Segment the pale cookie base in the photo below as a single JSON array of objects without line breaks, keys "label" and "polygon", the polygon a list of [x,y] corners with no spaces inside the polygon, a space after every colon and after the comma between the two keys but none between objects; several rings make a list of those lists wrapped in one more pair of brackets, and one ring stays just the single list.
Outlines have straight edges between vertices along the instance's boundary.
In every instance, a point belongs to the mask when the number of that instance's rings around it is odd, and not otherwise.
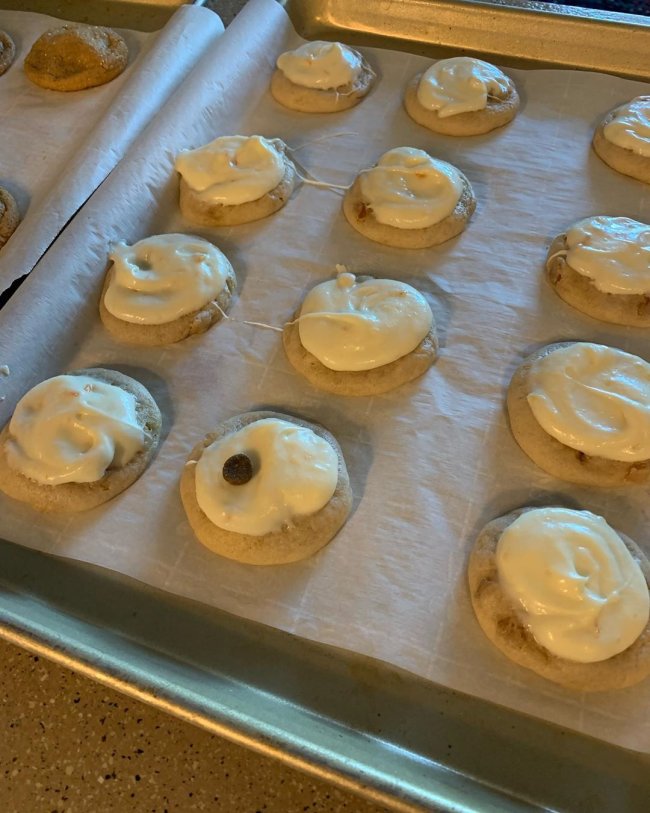
[{"label": "pale cookie base", "polygon": [[[351,509],[352,497],[347,470],[338,443],[332,435],[322,427],[291,416],[272,412],[260,411],[240,414],[221,423],[216,430],[194,447],[183,470],[180,483],[181,497],[191,527],[200,542],[217,554],[246,564],[263,565],[287,564],[307,558],[326,545],[337,533],[345,522]],[[205,449],[214,442],[254,422],[266,418],[274,418],[289,421],[299,426],[308,428],[327,441],[336,451],[338,458],[338,479],[335,491],[328,503],[319,511],[312,515],[296,517],[288,528],[261,536],[245,535],[221,529],[210,521],[201,509],[196,499],[195,478],[196,464]]]},{"label": "pale cookie base", "polygon": [[191,189],[181,176],[180,180],[180,208],[184,217],[193,224],[204,226],[225,226],[238,225],[262,219],[281,209],[288,201],[295,187],[296,175],[294,165],[284,153],[286,145],[278,139],[271,139],[272,143],[283,152],[284,164],[284,174],[279,184],[259,199],[245,203],[234,205],[227,205],[207,202],[201,199],[195,191]]},{"label": "pale cookie base", "polygon": [[4,188],[0,186],[0,249],[7,242],[17,227],[20,221],[20,214],[15,200],[11,194]]},{"label": "pale cookie base", "polygon": [[15,45],[13,40],[7,32],[0,30],[0,75],[4,74],[9,68],[13,62],[15,57]]},{"label": "pale cookie base", "polygon": [[67,373],[67,375],[86,375],[97,380],[117,386],[135,396],[137,421],[144,430],[144,447],[124,466],[114,469],[110,467],[101,479],[92,483],[68,483],[50,486],[41,484],[23,475],[9,466],[5,452],[5,442],[9,436],[8,423],[0,433],[0,489],[14,499],[28,503],[37,510],[44,511],[78,512],[93,508],[113,498],[137,480],[147,467],[159,442],[162,422],[159,408],[146,388],[137,381],[114,370],[99,368],[90,368]]},{"label": "pale cookie base", "polygon": [[423,73],[419,73],[411,79],[405,91],[404,106],[409,116],[417,123],[437,133],[453,136],[470,136],[484,134],[507,124],[516,116],[520,102],[514,83],[507,76],[509,88],[507,93],[501,98],[488,97],[486,109],[467,112],[441,118],[437,110],[430,110],[421,105],[417,97],[417,90]]},{"label": "pale cookie base", "polygon": [[426,228],[410,229],[403,229],[379,223],[368,203],[362,196],[359,176],[346,194],[343,201],[343,212],[350,225],[367,238],[384,245],[401,248],[420,249],[440,244],[460,234],[465,228],[469,219],[476,208],[476,200],[471,185],[465,176],[461,173],[463,181],[463,190],[456,206],[452,213],[439,222]]},{"label": "pale cookie base", "polygon": [[292,82],[280,69],[276,69],[272,77],[270,86],[271,92],[276,101],[285,107],[296,111],[308,113],[326,113],[337,112],[354,107],[368,94],[374,83],[376,77],[374,72],[366,60],[362,58],[362,65],[360,74],[354,81],[334,89],[327,90],[303,87]]},{"label": "pale cookie base", "polygon": [[236,288],[236,278],[232,266],[228,263],[224,287],[215,298],[198,310],[182,316],[170,322],[156,325],[130,323],[115,316],[108,311],[103,300],[114,273],[112,264],[107,272],[99,306],[100,316],[104,325],[118,340],[133,344],[152,346],[166,345],[180,341],[193,335],[205,332],[213,325],[220,321],[229,308],[233,293]]},{"label": "pale cookie base", "polygon": [[[283,341],[285,352],[292,366],[316,388],[338,395],[357,396],[368,396],[387,392],[421,376],[431,367],[437,357],[438,343],[434,321],[429,332],[415,349],[406,355],[392,362],[370,370],[362,371],[337,371],[330,369],[324,365],[301,344],[298,322],[284,326]],[[299,319],[300,307],[294,315],[293,319]]]},{"label": "pale cookie base", "polygon": [[607,114],[607,115],[595,130],[592,142],[593,149],[602,161],[618,172],[646,183],[650,183],[650,157],[640,155],[632,151],[617,145],[607,140],[604,134],[604,126],[614,119],[615,110]]},{"label": "pale cookie base", "polygon": [[572,268],[567,262],[566,257],[553,255],[561,251],[567,251],[566,234],[560,234],[552,243],[548,253],[546,272],[550,283],[558,295],[566,302],[578,310],[596,319],[611,323],[636,327],[650,327],[650,295],[632,295],[607,293],[599,290],[591,279]]},{"label": "pale cookie base", "polygon": [[[513,605],[500,587],[496,562],[497,543],[504,532],[521,514],[533,509],[523,508],[498,518],[487,524],[480,534],[471,553],[468,566],[469,589],[474,611],[481,628],[490,641],[509,659],[547,679],[570,689],[580,691],[605,691],[632,686],[650,675],[650,622],[632,645],[617,655],[597,663],[577,663],[554,655],[536,641],[530,632],[520,621]],[[618,533],[639,566],[650,590],[650,563],[642,551],[630,538]]]},{"label": "pale cookie base", "polygon": [[539,466],[551,475],[570,482],[587,485],[605,487],[616,487],[642,484],[650,481],[650,460],[635,462],[622,462],[588,455],[565,445],[548,434],[537,421],[527,401],[527,397],[531,390],[529,376],[535,362],[555,351],[570,346],[575,342],[563,342],[548,345],[529,356],[515,372],[508,390],[507,406],[511,430],[515,439],[523,451]]}]

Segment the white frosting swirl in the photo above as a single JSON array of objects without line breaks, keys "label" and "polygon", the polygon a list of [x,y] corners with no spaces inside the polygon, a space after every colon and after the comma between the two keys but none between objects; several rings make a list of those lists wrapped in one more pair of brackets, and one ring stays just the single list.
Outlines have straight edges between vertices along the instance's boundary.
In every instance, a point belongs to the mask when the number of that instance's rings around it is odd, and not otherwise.
[{"label": "white frosting swirl", "polygon": [[428,303],[418,291],[405,283],[386,279],[368,279],[358,283],[353,274],[344,272],[335,279],[319,284],[308,293],[302,305],[298,326],[302,345],[329,369],[340,371],[352,371],[369,370],[387,364],[408,354],[417,347],[430,330],[433,317]]},{"label": "white frosting swirl", "polygon": [[177,156],[175,167],[199,199],[211,203],[227,205],[237,205],[257,200],[277,186],[283,178],[285,170],[284,156],[277,144],[277,140],[269,140],[260,136],[237,136],[222,136],[199,148],[182,152]]},{"label": "white frosting swirl", "polygon": [[451,164],[433,158],[423,150],[407,147],[399,147],[391,150],[382,155],[375,167],[363,171],[360,176],[361,194],[379,223],[403,229],[425,228],[441,221],[453,212],[463,191],[463,181],[460,172]]},{"label": "white frosting swirl", "polygon": [[277,66],[292,83],[305,87],[324,90],[331,90],[352,83],[360,74],[362,67],[362,60],[357,52],[338,42],[315,41],[306,43],[294,50],[283,53],[277,59]]},{"label": "white frosting swirl", "polygon": [[606,124],[603,129],[604,137],[613,144],[645,157],[650,157],[650,96],[639,96],[615,110],[613,120]]},{"label": "white frosting swirl", "polygon": [[529,629],[536,641],[556,656],[576,662],[587,663],[602,661],[624,651],[639,637],[648,622],[650,605],[648,589],[643,573],[620,537],[603,518],[589,512],[557,508],[544,508],[528,511],[517,518],[503,533],[498,542],[496,558],[500,586],[517,607],[520,619]]},{"label": "white frosting swirl", "polygon": [[635,295],[650,293],[650,226],[632,219],[620,217],[596,216],[579,221],[568,230],[566,239],[568,251],[566,259],[569,266],[590,279],[598,290],[612,294]]},{"label": "white frosting swirl", "polygon": [[527,399],[536,420],[547,433],[569,447],[590,455],[617,461],[632,462],[650,459],[650,365],[638,357],[613,348],[595,344],[579,342],[552,352],[532,365],[530,372],[530,392]]},{"label": "white frosting swirl", "polygon": [[220,293],[223,288],[230,265],[225,256],[213,244],[201,238],[183,234],[165,234],[146,238],[131,246],[122,243],[115,246],[109,256],[113,263],[113,271],[104,296],[104,305],[112,315],[127,322],[148,325],[164,324],[200,309]]},{"label": "white frosting swirl", "polygon": [[[284,420],[270,418],[256,421],[214,443],[205,449],[196,466],[195,483],[198,504],[209,520],[220,528],[242,534],[259,536],[280,530],[296,517],[315,513],[325,506],[335,492],[338,476],[338,456],[333,447],[309,429]],[[243,485],[232,485],[223,478],[222,472],[225,461],[235,454],[246,454],[252,462],[254,474],[251,480]]]},{"label": "white frosting swirl", "polygon": [[482,110],[487,107],[488,95],[504,97],[509,90],[509,82],[506,76],[497,68],[489,63],[471,57],[454,57],[436,62],[422,75],[417,90],[417,100],[424,108],[438,111],[439,118],[447,118],[461,113]]},{"label": "white frosting swirl", "polygon": [[109,467],[120,467],[126,465],[144,445],[144,431],[137,421],[135,397],[119,387],[82,375],[60,375],[42,382],[29,391],[18,403],[9,425],[9,435],[5,449],[8,464],[25,476],[41,484],[52,485],[67,483],[92,483],[103,477]]}]

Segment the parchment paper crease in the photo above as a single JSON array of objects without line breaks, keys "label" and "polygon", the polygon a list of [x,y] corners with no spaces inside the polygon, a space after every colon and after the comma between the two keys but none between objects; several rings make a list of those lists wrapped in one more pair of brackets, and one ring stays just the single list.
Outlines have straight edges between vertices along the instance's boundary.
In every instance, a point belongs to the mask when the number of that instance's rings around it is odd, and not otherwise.
[{"label": "parchment paper crease", "polygon": [[[603,75],[555,70],[511,72],[522,94],[523,108],[513,124],[486,137],[455,139],[434,135],[410,121],[400,105],[405,81],[427,63],[421,56],[364,49],[380,77],[375,91],[355,110],[331,116],[295,114],[278,106],[266,90],[276,54],[300,42],[281,8],[271,0],[254,0],[204,59],[132,151],[65,232],[0,317],[1,362],[11,367],[2,387],[1,423],[27,388],[49,375],[91,364],[113,365],[138,377],[157,395],[166,416],[165,437],[155,463],[128,492],[97,511],[74,517],[45,517],[0,496],[0,530],[7,538],[35,548],[103,565],[166,589],[310,638],[380,658],[433,680],[631,748],[650,749],[650,681],[624,692],[593,695],[565,691],[511,664],[483,636],[472,613],[466,587],[465,562],[478,530],[492,517],[527,503],[561,502],[598,512],[649,550],[647,490],[607,491],[575,487],[545,475],[522,454],[510,434],[504,415],[504,392],[513,370],[532,348],[559,339],[584,339],[611,344],[646,357],[648,345],[645,332],[611,326],[583,317],[558,299],[543,279],[542,266],[550,239],[578,218],[599,212],[649,220],[648,188],[607,168],[588,148],[594,124],[611,107],[649,89],[646,85]],[[178,477],[191,446],[225,416],[263,406],[296,413],[324,423],[341,441],[356,496],[354,513],[333,543],[306,563],[266,569],[242,566],[210,554],[191,535],[178,496]],[[283,137],[315,177],[346,185],[390,146],[422,147],[462,168],[479,198],[477,211],[463,236],[438,248],[414,252],[385,248],[361,237],[344,222],[337,192],[302,185],[282,212],[255,224],[220,230],[193,230],[179,218],[173,158],[178,151],[233,132]],[[353,399],[337,398],[315,391],[288,366],[277,333],[237,323],[241,318],[281,325],[313,284],[332,275],[337,262],[353,271],[405,279],[425,292],[436,311],[442,343],[440,360],[424,378],[383,397]],[[95,313],[110,244],[180,228],[210,237],[231,257],[241,287],[229,320],[203,336],[163,349],[134,349],[111,341]]]},{"label": "parchment paper crease", "polygon": [[0,28],[11,35],[16,45],[16,57],[11,67],[0,79],[0,183],[15,196],[23,217],[22,223],[0,253],[0,293],[14,280],[30,271],[65,224],[114,167],[146,125],[187,75],[201,56],[224,30],[218,15],[204,8],[187,6],[178,9],[162,30],[151,33],[119,29],[129,47],[129,64],[121,76],[102,86],[78,92],[56,92],[35,86],[24,76],[23,63],[34,41],[47,30],[61,26],[66,21],[45,15],[18,11],[0,11]]}]

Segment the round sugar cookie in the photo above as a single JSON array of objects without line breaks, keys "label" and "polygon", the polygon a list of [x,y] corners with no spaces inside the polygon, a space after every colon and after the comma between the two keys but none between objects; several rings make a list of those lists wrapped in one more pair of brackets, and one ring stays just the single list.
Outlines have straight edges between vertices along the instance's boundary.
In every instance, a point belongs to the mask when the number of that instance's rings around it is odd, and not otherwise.
[{"label": "round sugar cookie", "polygon": [[[283,345],[291,365],[316,388],[338,395],[359,396],[375,395],[389,391],[420,377],[433,365],[438,353],[438,343],[435,320],[432,314],[431,325],[427,333],[413,349],[393,361],[366,370],[338,370],[329,368],[302,344],[300,333],[301,306],[295,313],[291,321],[285,325],[283,332]],[[361,276],[356,278],[358,283],[373,282],[373,277]]]},{"label": "round sugar cookie", "polygon": [[[650,675],[650,623],[634,643],[622,652],[600,662],[582,663],[557,656],[536,641],[529,629],[521,622],[514,605],[500,585],[496,559],[497,545],[504,531],[523,514],[534,509],[522,508],[490,521],[481,531],[470,555],[468,566],[468,579],[471,601],[477,620],[488,639],[509,659],[551,681],[576,691],[605,691],[630,687]],[[640,568],[650,590],[650,562],[638,545],[622,533],[617,533]]]},{"label": "round sugar cookie", "polygon": [[[381,244],[398,248],[421,249],[440,244],[460,234],[465,228],[476,207],[476,199],[469,181],[463,173],[451,164],[433,158],[425,151],[408,148],[394,148],[380,157],[377,165],[360,173],[344,196],[343,211],[348,222],[353,228],[366,237]],[[449,213],[441,215],[434,223],[420,227],[402,227],[383,222],[374,209],[377,205],[364,192],[364,174],[389,167],[391,182],[394,186],[398,178],[403,186],[416,185],[421,177],[418,173],[429,170],[440,171],[441,176],[446,173],[458,181],[459,191],[453,193],[456,202],[445,207],[444,211]],[[405,165],[401,167],[402,173],[394,171],[395,167],[386,165],[385,161],[393,161],[392,156],[402,153],[396,160],[405,160]],[[421,168],[408,163],[412,158],[430,162]],[[405,193],[399,189],[393,191],[392,200]]]},{"label": "round sugar cookie", "polygon": [[[548,280],[557,294],[571,306],[593,318],[610,323],[635,327],[650,327],[650,267],[647,268],[648,287],[647,292],[627,293],[600,290],[593,279],[570,265],[568,234],[563,232],[554,239],[549,249],[546,262],[546,272]],[[601,220],[623,220],[612,218],[597,218]],[[647,231],[650,235],[650,225]]]},{"label": "round sugar cookie", "polygon": [[78,512],[93,508],[115,497],[138,479],[148,466],[159,443],[162,421],[160,410],[148,390],[137,381],[115,370],[102,368],[88,368],[65,374],[72,376],[86,376],[100,382],[120,388],[135,397],[137,422],[144,432],[144,446],[125,465],[118,467],[109,466],[103,477],[96,481],[83,483],[70,482],[53,485],[42,484],[24,475],[9,465],[5,448],[6,442],[10,435],[8,422],[0,433],[0,490],[15,499],[29,504],[39,511]]},{"label": "round sugar cookie", "polygon": [[0,186],[0,249],[7,242],[19,224],[20,220],[20,214],[15,200],[9,191]]},{"label": "round sugar cookie", "polygon": [[[592,142],[593,149],[602,161],[621,174],[634,178],[645,183],[650,183],[650,96],[640,96],[623,105],[619,106],[608,113],[595,129]],[[640,104],[645,112],[646,126],[647,130],[644,138],[646,143],[644,148],[645,154],[641,154],[633,149],[617,144],[606,137],[606,127],[622,114],[634,103]]]},{"label": "round sugar cookie", "polygon": [[202,199],[197,191],[191,187],[181,174],[180,181],[180,208],[184,217],[193,224],[204,226],[226,226],[239,225],[263,219],[283,208],[290,198],[296,183],[296,171],[293,163],[286,154],[287,146],[281,139],[267,139],[282,157],[283,173],[279,183],[273,188],[256,199],[242,203],[232,204],[215,203]]},{"label": "round sugar cookie", "polygon": [[[295,562],[311,556],[331,541],[344,524],[351,510],[352,496],[348,474],[341,450],[335,438],[322,426],[291,416],[269,411],[257,411],[240,414],[223,422],[194,447],[182,472],[180,484],[181,497],[189,523],[198,540],[210,550],[224,557],[248,564],[261,565],[274,565]],[[270,532],[260,536],[236,533],[217,526],[204,513],[197,501],[195,475],[196,465],[206,449],[214,443],[257,421],[271,418],[282,420],[310,430],[328,443],[336,453],[338,461],[338,477],[334,493],[326,504],[314,514],[297,516],[286,526],[277,531]]]},{"label": "round sugar cookie", "polygon": [[4,30],[0,30],[0,75],[5,73],[13,63],[15,56],[15,45],[13,40],[9,34]]},{"label": "round sugar cookie", "polygon": [[[106,298],[110,286],[114,284],[116,275],[114,263],[110,264],[106,274],[99,305],[100,316],[104,325],[118,340],[134,344],[153,346],[175,343],[191,336],[205,332],[213,325],[220,321],[229,308],[236,285],[235,273],[229,261],[217,247],[205,240],[189,235],[159,235],[139,241],[130,248],[146,255],[148,247],[159,238],[180,238],[179,247],[187,253],[193,246],[200,248],[204,243],[206,251],[213,255],[223,270],[224,284],[217,294],[211,297],[198,307],[171,320],[152,323],[128,321],[112,313],[107,307]],[[172,284],[176,286],[176,293],[182,293],[183,280],[172,280],[170,276],[160,276],[156,290],[152,290],[151,274],[156,268],[151,267],[143,288],[139,288],[138,279],[129,280],[128,291],[141,292],[141,296],[150,296],[157,294],[169,298]],[[134,316],[138,315],[138,300],[133,303]]]},{"label": "round sugar cookie", "polygon": [[128,62],[128,48],[121,35],[109,28],[71,23],[46,32],[35,41],[24,62],[25,75],[35,84],[46,89],[69,92],[77,91],[105,84],[123,72]]},{"label": "round sugar cookie", "polygon": [[[417,123],[436,133],[453,136],[471,136],[484,134],[508,124],[516,115],[520,105],[519,97],[513,80],[488,63],[484,63],[498,73],[504,87],[495,88],[492,93],[488,93],[486,106],[482,109],[459,112],[452,115],[440,115],[439,109],[431,109],[423,105],[418,96],[418,90],[425,72],[420,72],[411,79],[405,90],[404,105],[409,116]],[[455,58],[455,60],[442,60],[446,63],[466,58]],[[471,61],[481,63],[480,59]]]},{"label": "round sugar cookie", "polygon": [[[344,52],[350,61],[357,63],[358,69],[349,80],[333,87],[327,86],[327,81],[320,82],[326,86],[313,87],[293,81],[278,65],[272,77],[270,88],[274,99],[285,107],[299,112],[310,113],[328,113],[337,112],[351,108],[360,103],[370,91],[375,81],[375,73],[361,53],[340,43],[317,42],[306,44],[296,51],[306,51],[303,61],[312,71],[316,69],[323,54],[326,60],[336,54],[341,61]],[[280,63],[283,57],[293,57],[297,52],[288,52],[279,58]]]},{"label": "round sugar cookie", "polygon": [[610,488],[643,484],[650,480],[650,460],[631,462],[614,460],[587,454],[564,444],[546,432],[536,419],[527,399],[531,391],[531,372],[536,362],[556,351],[580,343],[576,342],[560,342],[545,346],[526,358],[513,375],[507,394],[507,407],[510,426],[513,436],[520,447],[534,463],[551,475],[573,483]]}]

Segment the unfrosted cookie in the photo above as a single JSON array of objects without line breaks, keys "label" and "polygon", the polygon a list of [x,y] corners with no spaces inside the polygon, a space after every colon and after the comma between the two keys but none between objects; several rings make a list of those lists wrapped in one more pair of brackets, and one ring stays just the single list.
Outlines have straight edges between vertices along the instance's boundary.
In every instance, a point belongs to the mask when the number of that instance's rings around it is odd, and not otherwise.
[{"label": "unfrosted cookie", "polygon": [[[604,691],[633,685],[650,675],[650,626],[647,621],[647,592],[650,587],[650,563],[641,549],[628,537],[611,529],[603,519],[587,512],[556,508],[522,508],[491,521],[480,533],[469,559],[468,578],[472,604],[481,628],[492,643],[512,661],[558,684],[577,691]],[[618,553],[596,555],[603,546]],[[554,603],[551,611],[544,616],[544,608],[549,600]],[[598,595],[590,589],[591,584],[599,584]],[[613,561],[619,566],[609,569]]]},{"label": "unfrosted cookie", "polygon": [[3,30],[0,30],[0,75],[4,74],[10,67],[15,57],[15,45],[10,35]]},{"label": "unfrosted cookie", "polygon": [[10,192],[0,186],[0,248],[4,245],[11,236],[17,227],[20,221],[20,216],[17,204]]},{"label": "unfrosted cookie", "polygon": [[375,73],[360,52],[339,43],[316,41],[306,43],[295,50],[282,53],[277,61],[277,68],[272,77],[271,84],[272,95],[282,105],[293,110],[309,113],[329,113],[348,109],[358,104],[369,92],[375,80]]},{"label": "unfrosted cookie", "polygon": [[70,23],[46,32],[36,40],[24,62],[25,73],[32,82],[44,88],[68,92],[77,91],[107,83],[122,73],[128,63],[128,48],[123,38],[116,32],[108,28]]},{"label": "unfrosted cookie", "polygon": [[430,307],[422,295],[412,287],[396,281],[361,276],[355,279],[353,274],[342,272],[336,279],[320,284],[311,290],[291,321],[283,329],[283,342],[286,354],[292,366],[317,388],[339,395],[363,396],[387,392],[421,376],[430,368],[437,356],[438,344],[435,323]]},{"label": "unfrosted cookie", "polygon": [[582,342],[564,342],[547,345],[529,356],[515,372],[508,390],[507,405],[511,430],[519,446],[541,468],[560,479],[591,486],[614,487],[641,484],[650,480],[650,416],[646,407],[650,400],[650,366],[640,358],[613,348]]},{"label": "unfrosted cookie", "polygon": [[345,523],[351,508],[352,496],[346,467],[339,445],[333,436],[321,426],[288,415],[265,411],[244,413],[224,421],[192,450],[181,477],[181,498],[190,524],[199,541],[215,553],[247,564],[266,565],[285,564],[307,558],[328,543]]},{"label": "unfrosted cookie", "polygon": [[147,389],[137,381],[114,370],[101,368],[89,368],[48,379],[30,390],[17,405],[11,420],[0,433],[0,491],[41,511],[77,512],[93,508],[113,498],[137,480],[147,467],[159,442],[161,427],[160,410]]},{"label": "unfrosted cookie", "polygon": [[288,201],[294,188],[296,176],[295,167],[286,154],[286,144],[279,139],[269,139],[259,136],[223,136],[195,150],[180,152],[175,165],[180,175],[180,206],[183,216],[192,223],[204,226],[226,226],[243,224],[265,218],[282,208]]},{"label": "unfrosted cookie", "polygon": [[183,234],[165,234],[146,238],[131,246],[119,244],[113,249],[100,301],[100,316],[107,329],[121,341],[145,345],[161,345],[180,341],[191,335],[205,332],[223,317],[229,306],[236,284],[236,277],[230,262],[216,246],[202,238]]},{"label": "unfrosted cookie", "polygon": [[402,248],[421,249],[442,243],[460,234],[465,228],[476,206],[476,200],[469,181],[462,172],[449,163],[435,159],[422,150],[406,147],[392,149],[381,157],[376,166],[361,172],[344,197],[343,208],[346,219],[359,232],[370,239],[385,245]]},{"label": "unfrosted cookie", "polygon": [[435,62],[429,69],[414,76],[407,86],[404,100],[405,108],[410,117],[419,124],[437,133],[455,136],[469,136],[487,133],[508,123],[514,118],[519,108],[519,97],[513,81],[496,67],[481,60],[468,57],[455,57]]},{"label": "unfrosted cookie", "polygon": [[597,216],[579,221],[564,233],[555,238],[549,249],[546,266],[549,281],[560,297],[577,309],[597,319],[612,323],[640,327],[650,327],[650,226],[628,218]]},{"label": "unfrosted cookie", "polygon": [[595,130],[592,143],[595,152],[603,161],[618,172],[650,184],[650,96],[639,96],[609,112]]}]

